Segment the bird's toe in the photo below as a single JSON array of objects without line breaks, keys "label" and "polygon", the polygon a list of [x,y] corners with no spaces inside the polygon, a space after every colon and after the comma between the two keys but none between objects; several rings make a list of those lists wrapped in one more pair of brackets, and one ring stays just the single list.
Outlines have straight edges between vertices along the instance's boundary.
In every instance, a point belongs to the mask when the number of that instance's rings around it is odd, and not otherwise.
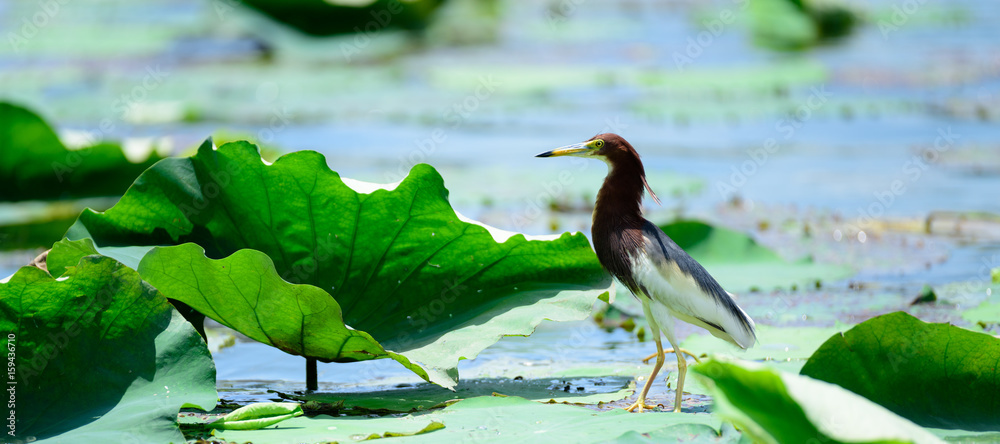
[{"label": "bird's toe", "polygon": [[630,406],[625,408],[626,411],[631,412],[641,413],[645,410],[655,410],[659,405],[650,405],[645,403],[644,400],[638,400]]}]

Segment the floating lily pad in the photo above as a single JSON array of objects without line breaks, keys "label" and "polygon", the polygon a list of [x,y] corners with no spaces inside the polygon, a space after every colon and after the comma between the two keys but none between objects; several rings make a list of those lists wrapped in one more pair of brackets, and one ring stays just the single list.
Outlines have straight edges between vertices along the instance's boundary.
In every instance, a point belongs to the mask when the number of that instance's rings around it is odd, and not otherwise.
[{"label": "floating lily pad", "polygon": [[[989,291],[989,295],[976,306],[962,312],[962,318],[971,323],[980,323],[985,325],[1000,324],[1000,285],[995,283],[988,287]],[[965,285],[955,286],[966,289],[965,293],[968,293],[968,288],[982,289],[985,286],[980,283],[968,283]],[[952,298],[963,302],[968,301],[977,301],[967,294],[959,293]]]},{"label": "floating lily pad", "polygon": [[742,350],[708,334],[693,334],[681,342],[681,347],[698,354],[727,354],[746,360],[785,361],[805,361],[832,335],[848,330],[850,325],[839,325],[832,327],[774,327],[767,325],[757,325],[757,332],[758,343],[748,350]]},{"label": "floating lily pad", "polygon": [[982,431],[1000,431],[1000,400],[996,395],[1000,390],[1000,372],[996,365],[1000,358],[1000,338],[945,324],[926,323],[905,313],[897,312],[870,319],[841,334],[834,335],[813,355],[802,369],[801,374],[839,385],[882,405],[898,414],[924,426]]},{"label": "floating lily pad", "polygon": [[424,410],[460,400],[495,394],[520,397],[539,402],[549,403],[594,404],[622,400],[634,392],[633,378],[620,376],[593,376],[584,378],[550,378],[530,379],[488,378],[463,380],[451,391],[432,384],[423,384],[413,387],[374,391],[335,393],[313,393],[302,395],[286,395],[290,399],[306,402],[311,401],[332,404],[342,403],[344,409],[358,408],[371,411],[387,412],[410,412]]},{"label": "floating lily pad", "polygon": [[[137,268],[169,297],[190,304],[215,320],[285,351],[328,362],[395,357],[427,380],[450,387],[457,381],[457,361],[475,356],[504,335],[528,335],[540,321],[585,319],[597,297],[612,285],[582,233],[530,240],[519,234],[504,232],[460,218],[449,205],[442,177],[430,165],[417,165],[400,184],[377,185],[340,178],[317,152],[298,152],[283,156],[270,166],[261,161],[255,146],[244,142],[226,144],[216,150],[209,140],[194,157],[166,159],[143,174],[115,206],[102,214],[86,210],[66,235],[70,240],[91,238],[99,251]],[[370,335],[383,351],[364,346],[340,348],[338,343],[309,346],[330,331],[316,327],[333,323],[352,329],[354,337]],[[294,313],[292,324],[271,319],[275,306]],[[172,245],[196,242],[206,253],[189,246],[148,251],[157,245]]]},{"label": "floating lily pad", "polygon": [[645,433],[630,431],[613,440],[604,441],[608,443],[623,444],[652,444],[668,442],[688,442],[696,437],[699,443],[748,443],[752,442],[749,438],[735,430],[732,426],[724,424],[721,431],[704,424],[678,424]]},{"label": "floating lily pad", "polygon": [[753,33],[756,43],[766,47],[783,50],[798,50],[805,49],[826,40],[844,36],[850,33],[859,21],[856,13],[849,9],[847,3],[834,0],[811,1],[807,0],[758,0],[750,3]]},{"label": "floating lily pad", "polygon": [[[434,432],[403,438],[408,443],[428,443],[501,440],[507,442],[531,442],[555,440],[569,442],[593,442],[618,438],[626,429],[644,433],[661,430],[668,426],[678,424],[699,424],[708,426],[697,430],[716,437],[722,423],[713,415],[660,413],[632,414],[619,409],[599,413],[586,408],[559,404],[547,405],[516,397],[479,397],[461,401],[440,410],[401,417],[370,418],[317,416],[313,418],[299,417],[281,423],[282,434],[275,434],[268,431],[224,431],[215,435],[222,440],[260,444],[294,442],[347,442],[385,431],[416,432],[437,421],[445,427]],[[678,433],[678,437],[698,438]]]},{"label": "floating lily pad", "polygon": [[[440,4],[442,0],[415,0],[409,1],[387,0],[292,0],[288,1],[274,0],[247,0],[245,4],[254,8],[281,22],[308,34],[319,36],[357,32],[361,38],[370,39],[386,28],[421,29],[427,26],[432,13]],[[230,4],[220,4],[215,7],[231,8]],[[358,45],[358,52],[365,47]]]},{"label": "floating lily pad", "polygon": [[787,261],[774,251],[760,245],[746,234],[725,228],[713,226],[700,221],[687,220],[672,223],[659,227],[682,248],[698,261],[730,292],[741,292],[752,288],[771,289],[778,287],[804,286],[815,282],[843,279],[851,276],[853,272],[849,267],[837,264],[817,263],[808,257],[795,261]]},{"label": "floating lily pad", "polygon": [[183,406],[193,406],[206,410],[213,409],[218,398],[215,389],[215,367],[203,340],[158,291],[141,280],[135,271],[108,257],[76,255],[78,261],[58,281],[39,268],[23,267],[6,283],[0,285],[0,329],[10,334],[4,338],[6,349],[15,355],[12,391],[16,391],[16,438],[21,440],[53,438],[53,442],[181,442],[183,438],[176,424],[178,411]]}]

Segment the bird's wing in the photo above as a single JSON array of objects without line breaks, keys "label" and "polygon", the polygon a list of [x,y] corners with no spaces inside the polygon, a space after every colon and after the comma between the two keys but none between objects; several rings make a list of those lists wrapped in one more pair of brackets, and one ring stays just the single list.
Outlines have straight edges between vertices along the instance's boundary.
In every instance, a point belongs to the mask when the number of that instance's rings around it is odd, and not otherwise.
[{"label": "bird's wing", "polygon": [[652,300],[664,305],[681,320],[703,327],[716,336],[745,349],[757,342],[754,322],[735,302],[732,298],[706,270],[655,225],[646,220],[643,230],[644,245],[633,258],[633,271],[637,282]]}]

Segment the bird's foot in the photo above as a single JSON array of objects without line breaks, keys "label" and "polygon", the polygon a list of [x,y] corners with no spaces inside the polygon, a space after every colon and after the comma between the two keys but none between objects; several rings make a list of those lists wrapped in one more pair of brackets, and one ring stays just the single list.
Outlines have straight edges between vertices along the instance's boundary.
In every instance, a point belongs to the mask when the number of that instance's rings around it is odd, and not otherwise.
[{"label": "bird's foot", "polygon": [[623,409],[629,412],[633,412],[642,413],[646,409],[652,410],[656,409],[659,405],[651,405],[645,404],[645,399],[639,399],[634,403],[630,406]]},{"label": "bird's foot", "polygon": [[[693,358],[696,362],[701,363],[700,359],[690,351],[684,349],[680,349],[680,352]],[[642,363],[647,364],[653,359],[657,357],[657,352],[642,359]],[[676,352],[672,349],[668,349],[664,350],[664,354]]]}]

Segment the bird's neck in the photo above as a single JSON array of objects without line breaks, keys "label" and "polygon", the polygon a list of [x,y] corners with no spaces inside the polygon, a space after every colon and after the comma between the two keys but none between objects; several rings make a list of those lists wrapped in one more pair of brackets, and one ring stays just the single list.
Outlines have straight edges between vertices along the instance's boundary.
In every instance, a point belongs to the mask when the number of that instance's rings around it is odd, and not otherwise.
[{"label": "bird's neck", "polygon": [[595,231],[602,225],[610,223],[620,228],[634,228],[642,226],[641,204],[643,188],[643,181],[642,176],[632,171],[609,166],[609,172],[598,194],[593,217]]},{"label": "bird's neck", "polygon": [[596,254],[602,266],[634,293],[642,291],[639,285],[635,280],[631,269],[634,256],[640,251],[643,245],[642,229],[644,222],[641,213],[641,203],[643,182],[641,175],[632,170],[611,166],[598,195],[593,217],[592,238]]}]

